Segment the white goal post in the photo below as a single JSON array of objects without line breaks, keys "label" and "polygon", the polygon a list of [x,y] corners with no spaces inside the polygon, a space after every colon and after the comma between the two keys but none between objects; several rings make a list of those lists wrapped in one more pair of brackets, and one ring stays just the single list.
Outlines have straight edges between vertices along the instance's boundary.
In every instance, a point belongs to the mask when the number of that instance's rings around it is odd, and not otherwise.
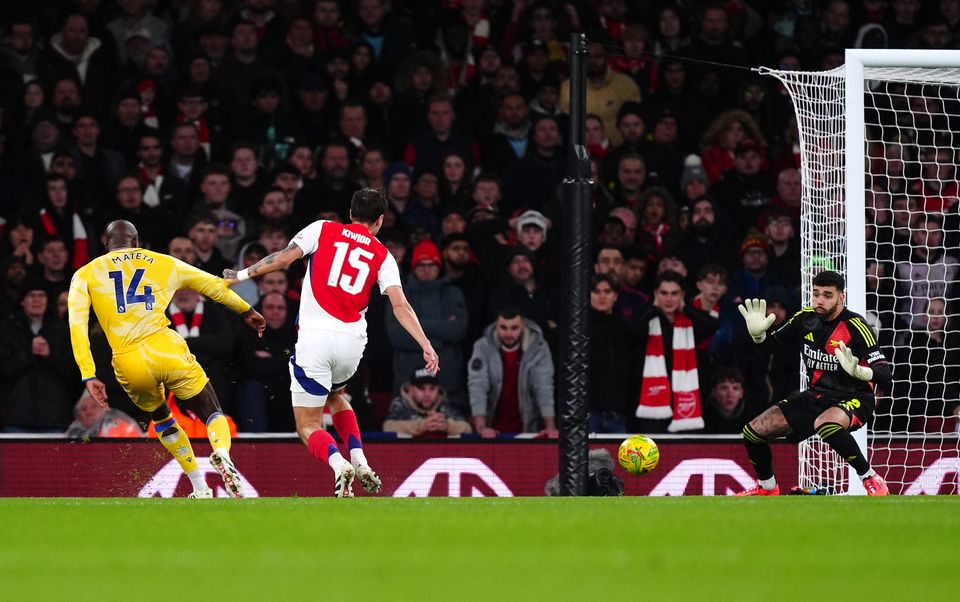
[{"label": "white goal post", "polygon": [[[943,399],[951,366],[939,355],[939,366],[919,364],[911,351],[928,352],[922,357],[933,358],[936,345],[925,330],[933,299],[941,300],[945,321],[956,319],[957,292],[952,282],[960,273],[952,260],[958,253],[945,247],[943,230],[940,239],[920,236],[922,230],[941,224],[943,212],[932,209],[931,199],[956,194],[959,131],[951,112],[960,109],[960,51],[922,50],[850,50],[846,51],[845,65],[824,73],[758,69],[782,81],[794,105],[799,135],[802,187],[801,249],[802,294],[809,296],[814,275],[824,268],[846,273],[848,307],[870,318],[888,355],[896,348],[894,394],[877,399],[877,428],[869,432],[871,463],[899,492],[931,492],[913,484],[918,473],[945,457],[958,464],[957,433],[933,432],[938,425],[953,424],[941,409],[958,400]],[[833,493],[864,494],[863,486],[852,470],[826,445],[815,436],[799,445],[799,484]],[[931,258],[921,281],[904,276],[916,252]],[[906,224],[884,221],[895,214],[896,202],[907,205]],[[866,427],[857,432],[858,443],[866,450],[868,434]],[[868,300],[868,261],[876,274]],[[892,238],[879,244],[881,230]]]}]

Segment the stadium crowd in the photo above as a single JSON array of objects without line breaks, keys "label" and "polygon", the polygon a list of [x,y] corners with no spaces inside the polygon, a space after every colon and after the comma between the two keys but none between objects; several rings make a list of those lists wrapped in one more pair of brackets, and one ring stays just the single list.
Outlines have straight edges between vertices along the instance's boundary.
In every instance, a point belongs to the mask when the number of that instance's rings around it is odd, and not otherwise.
[{"label": "stadium crowd", "polygon": [[[839,66],[846,47],[955,48],[960,34],[960,0],[695,1],[551,0],[55,0],[41,3],[4,3],[0,11],[0,427],[5,432],[108,434],[138,431],[120,412],[146,421],[113,378],[103,331],[90,330],[100,378],[109,384],[110,417],[84,400],[65,325],[66,295],[72,272],[102,252],[104,225],[119,218],[135,223],[142,243],[220,276],[224,268],[241,269],[286,246],[295,233],[315,219],[346,220],[352,193],[362,187],[383,188],[390,203],[381,238],[403,269],[406,293],[442,361],[438,377],[422,373],[420,351],[374,290],[368,312],[369,342],[360,371],[348,388],[363,429],[426,436],[475,432],[482,436],[524,432],[555,436],[555,384],[561,307],[560,188],[567,158],[569,33],[587,33],[587,144],[594,172],[595,276],[591,282],[590,431],[738,433],[747,420],[800,386],[796,348],[767,355],[751,344],[735,306],[744,298],[763,297],[780,324],[800,308],[800,159],[796,119],[784,87],[745,68],[754,66],[817,71]],[[937,353],[944,373],[939,391],[894,391],[894,396],[957,400],[959,350],[949,317],[959,271],[957,153],[931,139],[910,146],[881,135],[868,154],[886,178],[872,178],[868,207],[877,225],[869,233],[870,316],[890,328],[897,319],[923,343],[886,340],[894,365],[924,364]],[[241,432],[292,432],[288,366],[305,264],[235,286],[268,322],[263,339],[192,290],[178,293],[168,311],[172,326],[186,338]],[[928,115],[958,114],[957,106],[926,107]],[[674,378],[682,364],[695,378]]]}]

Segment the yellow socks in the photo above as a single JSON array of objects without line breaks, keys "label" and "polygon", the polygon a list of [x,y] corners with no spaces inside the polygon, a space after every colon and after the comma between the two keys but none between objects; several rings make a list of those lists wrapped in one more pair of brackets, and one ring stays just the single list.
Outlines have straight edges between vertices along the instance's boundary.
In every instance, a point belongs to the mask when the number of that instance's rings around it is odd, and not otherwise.
[{"label": "yellow socks", "polygon": [[225,416],[221,412],[216,412],[208,418],[206,425],[208,438],[214,451],[219,450],[229,455],[231,444],[231,436],[228,422]]},{"label": "yellow socks", "polygon": [[165,419],[155,423],[155,429],[162,444],[178,462],[185,473],[189,474],[194,471],[198,470],[198,463],[188,437],[185,432],[170,415]]}]

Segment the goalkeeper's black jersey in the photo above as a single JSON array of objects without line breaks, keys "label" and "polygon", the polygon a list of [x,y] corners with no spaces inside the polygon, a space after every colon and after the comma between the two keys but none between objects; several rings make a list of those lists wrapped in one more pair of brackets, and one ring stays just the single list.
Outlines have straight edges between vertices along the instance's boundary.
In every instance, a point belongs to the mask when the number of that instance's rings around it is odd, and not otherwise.
[{"label": "goalkeeper's black jersey", "polygon": [[874,374],[872,382],[888,388],[892,379],[891,367],[877,344],[876,336],[860,315],[845,308],[835,320],[823,321],[811,306],[798,311],[785,323],[768,335],[763,345],[786,346],[799,340],[803,341],[802,354],[808,377],[808,391],[830,398],[845,399],[856,397],[873,399],[874,395],[872,384],[851,376],[844,371],[834,353],[842,341],[859,360],[861,365],[869,366]]}]

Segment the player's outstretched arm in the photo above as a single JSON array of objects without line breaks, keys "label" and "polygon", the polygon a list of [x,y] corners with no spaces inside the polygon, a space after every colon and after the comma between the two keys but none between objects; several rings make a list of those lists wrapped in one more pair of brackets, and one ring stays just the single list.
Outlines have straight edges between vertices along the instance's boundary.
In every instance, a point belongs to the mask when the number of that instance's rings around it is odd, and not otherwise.
[{"label": "player's outstretched arm", "polygon": [[388,287],[385,291],[392,305],[394,314],[399,322],[422,348],[426,368],[435,374],[439,371],[439,358],[428,338],[425,334],[415,313],[406,298],[401,287],[395,285]]},{"label": "player's outstretched arm", "polygon": [[68,321],[74,358],[80,368],[81,378],[85,381],[96,377],[96,368],[90,345],[88,328],[91,299],[87,283],[82,274],[78,273],[72,277],[68,294]]},{"label": "player's outstretched arm", "polygon": [[226,268],[223,272],[223,277],[230,286],[242,281],[276,271],[284,269],[304,255],[303,249],[295,243],[290,243],[288,247],[280,251],[275,252],[267,256],[248,268],[238,271]]},{"label": "player's outstretched arm", "polygon": [[183,262],[175,259],[177,272],[180,282],[180,287],[191,289],[229,308],[240,315],[246,324],[256,330],[261,337],[266,325],[265,319],[234,291],[229,288],[227,281]]},{"label": "player's outstretched arm", "polygon": [[78,273],[73,276],[68,294],[68,319],[74,358],[80,368],[81,376],[87,391],[95,401],[103,407],[107,407],[107,395],[104,383],[96,378],[96,369],[90,346],[88,327],[89,321],[89,310],[91,301],[87,283],[82,274]]},{"label": "player's outstretched arm", "polygon": [[766,301],[763,299],[745,299],[743,304],[739,305],[738,308],[746,323],[746,327],[754,342],[761,343],[766,339],[766,331],[776,319],[774,314],[767,315],[766,310]]}]

